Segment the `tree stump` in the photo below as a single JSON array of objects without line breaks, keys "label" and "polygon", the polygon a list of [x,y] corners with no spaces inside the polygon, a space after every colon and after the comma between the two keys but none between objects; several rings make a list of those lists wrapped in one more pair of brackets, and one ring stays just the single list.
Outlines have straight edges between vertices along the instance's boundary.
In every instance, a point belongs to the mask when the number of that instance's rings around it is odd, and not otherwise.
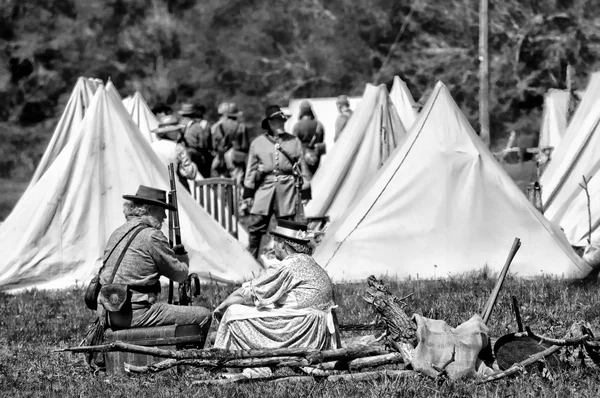
[{"label": "tree stump", "polygon": [[403,309],[406,305],[405,299],[400,299],[391,293],[387,287],[373,276],[371,276],[366,280],[369,286],[362,298],[374,306],[377,313],[380,315],[385,327],[386,339],[387,345],[401,353],[406,364],[411,363],[414,350],[417,344],[416,331],[416,326],[407,315]]}]

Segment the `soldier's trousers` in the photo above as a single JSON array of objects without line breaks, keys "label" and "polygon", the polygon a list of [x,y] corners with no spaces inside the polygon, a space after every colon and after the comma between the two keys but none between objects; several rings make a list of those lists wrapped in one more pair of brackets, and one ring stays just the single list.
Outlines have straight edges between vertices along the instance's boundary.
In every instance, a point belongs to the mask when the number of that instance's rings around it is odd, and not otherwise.
[{"label": "soldier's trousers", "polygon": [[259,258],[260,246],[261,240],[265,233],[267,233],[270,220],[273,214],[275,213],[276,219],[293,220],[295,216],[294,214],[286,216],[279,216],[279,214],[275,200],[273,200],[267,215],[253,214],[249,214],[250,222],[248,226],[249,238],[249,244],[248,249],[253,256],[257,259]]}]

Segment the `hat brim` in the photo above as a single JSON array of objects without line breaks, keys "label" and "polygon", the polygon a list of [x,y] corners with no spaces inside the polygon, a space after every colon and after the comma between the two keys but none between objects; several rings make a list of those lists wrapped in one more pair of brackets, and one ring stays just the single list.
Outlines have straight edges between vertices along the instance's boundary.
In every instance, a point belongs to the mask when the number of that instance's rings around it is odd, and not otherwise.
[{"label": "hat brim", "polygon": [[243,115],[243,111],[239,111],[234,113],[228,112],[223,113],[223,115],[230,117],[241,117]]},{"label": "hat brim", "polygon": [[125,199],[130,200],[137,203],[144,203],[153,205],[172,211],[177,211],[177,209],[173,206],[163,202],[150,199],[146,198],[139,197],[135,195],[123,195],[122,197]]},{"label": "hat brim", "polygon": [[290,240],[300,243],[307,244],[312,240],[309,238],[300,238],[280,233],[275,231],[272,231],[268,233],[272,236]]},{"label": "hat brim", "polygon": [[[261,126],[264,130],[269,130],[270,127],[269,126],[268,121],[275,118],[272,117],[262,119]],[[283,114],[281,114],[277,116],[285,121],[288,120],[288,117],[282,113]]]},{"label": "hat brim", "polygon": [[184,129],[186,127],[183,125],[177,124],[179,125],[170,125],[156,128],[150,132],[157,134],[162,134],[169,133]]}]

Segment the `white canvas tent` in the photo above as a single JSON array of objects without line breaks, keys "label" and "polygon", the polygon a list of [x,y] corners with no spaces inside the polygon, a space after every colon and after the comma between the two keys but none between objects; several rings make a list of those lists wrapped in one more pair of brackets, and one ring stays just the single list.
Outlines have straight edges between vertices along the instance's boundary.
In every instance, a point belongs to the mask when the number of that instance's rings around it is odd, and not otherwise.
[{"label": "white canvas tent", "polygon": [[122,99],[122,102],[127,111],[131,114],[133,103],[133,96],[130,95]]},{"label": "white canvas tent", "polygon": [[543,174],[540,181],[542,186],[542,198],[545,216],[554,223],[561,226],[572,245],[583,246],[587,243],[588,229],[587,200],[585,193],[581,186],[584,175],[588,182],[588,189],[591,197],[592,235],[593,240],[600,238],[598,227],[600,223],[600,178],[598,172],[600,165],[600,71],[592,75],[589,84],[560,144],[553,153],[552,160]]},{"label": "white canvas tent", "polygon": [[100,80],[91,78],[79,77],[56,128],[31,180],[29,187],[33,186],[41,177],[49,167],[70,139],[74,135],[79,131],[82,120],[96,89],[101,82]]},{"label": "white canvas tent", "polygon": [[567,128],[567,115],[569,94],[566,90],[552,89],[546,93],[544,103],[544,110],[542,124],[540,132],[539,147],[550,147],[557,148],[563,137]]},{"label": "white canvas tent", "polygon": [[152,142],[156,140],[156,136],[150,132],[158,127],[159,123],[158,120],[151,110],[139,91],[136,91],[129,101],[123,100],[124,105],[141,132],[148,141]]},{"label": "white canvas tent", "polygon": [[417,106],[406,84],[399,76],[395,76],[394,78],[392,87],[390,91],[390,98],[395,107],[406,130],[409,131],[417,117]]},{"label": "white canvas tent", "polygon": [[547,273],[569,276],[584,276],[592,269],[576,255],[562,234],[536,210],[492,156],[454,102],[445,86],[439,81],[405,141],[380,171],[371,187],[340,219],[329,227],[322,243],[316,250],[315,258],[334,280],[363,280],[370,275],[392,277],[441,277],[482,268],[486,264],[494,271],[500,271],[515,237],[519,237],[523,245],[513,261],[510,271],[522,277]]},{"label": "white canvas tent", "polygon": [[327,157],[323,161],[311,181],[313,198],[306,206],[305,211],[306,217],[322,217],[327,215],[332,221],[344,212],[356,196],[364,190],[366,186],[388,158],[393,150],[403,142],[406,137],[406,132],[392,103],[385,85],[375,86],[367,84],[364,94],[353,115],[349,120],[342,135]]},{"label": "white canvas tent", "polygon": [[[285,128],[287,132],[292,133],[294,125],[298,122],[299,114],[299,106],[301,101],[307,100],[311,103],[313,111],[317,119],[323,124],[325,132],[324,142],[326,143],[327,152],[330,152],[334,146],[335,128],[335,122],[339,114],[336,103],[336,97],[331,97],[329,98],[316,98],[294,99],[290,100],[288,110],[292,115],[286,123]],[[350,107],[354,111],[361,98],[359,97],[349,97]],[[323,155],[321,160],[324,160],[327,155]]]},{"label": "white canvas tent", "polygon": [[[110,82],[106,89],[102,85],[97,89],[77,135],[71,139],[38,183],[26,192],[0,228],[0,290],[11,290],[29,287],[48,288],[61,288],[76,284],[87,283],[101,265],[104,247],[110,234],[125,221],[122,211],[122,194],[135,193],[140,184],[169,190],[168,173],[123,106],[114,86]],[[196,272],[202,279],[228,282],[241,281],[259,272],[260,267],[244,248],[208,215],[178,183],[178,191],[182,240],[190,256],[190,272]]]}]

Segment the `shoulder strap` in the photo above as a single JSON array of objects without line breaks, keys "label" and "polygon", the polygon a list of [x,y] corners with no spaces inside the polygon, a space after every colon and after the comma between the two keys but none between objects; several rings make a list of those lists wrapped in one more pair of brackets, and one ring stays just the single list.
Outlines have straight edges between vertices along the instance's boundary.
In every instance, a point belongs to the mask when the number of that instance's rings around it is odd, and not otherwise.
[{"label": "shoulder strap", "polygon": [[113,253],[116,248],[129,233],[139,226],[140,225],[136,225],[126,232],[113,247],[108,255],[104,260],[102,265],[98,272],[98,275],[100,275],[106,264],[108,260]]},{"label": "shoulder strap", "polygon": [[195,122],[194,118],[193,120],[192,118],[186,125],[184,134],[188,132],[191,127]]},{"label": "shoulder strap", "polygon": [[292,156],[286,151],[282,148],[281,144],[277,143],[274,139],[267,134],[265,133],[264,135],[271,143],[275,145],[275,148],[285,156],[292,165],[292,166],[296,164],[299,160],[293,160]]},{"label": "shoulder strap", "polygon": [[113,283],[115,277],[118,269],[122,261],[127,250],[134,239],[143,229],[147,228],[147,226],[142,226],[133,232],[133,233],[126,244],[117,261],[112,272],[112,274],[109,283]]}]

